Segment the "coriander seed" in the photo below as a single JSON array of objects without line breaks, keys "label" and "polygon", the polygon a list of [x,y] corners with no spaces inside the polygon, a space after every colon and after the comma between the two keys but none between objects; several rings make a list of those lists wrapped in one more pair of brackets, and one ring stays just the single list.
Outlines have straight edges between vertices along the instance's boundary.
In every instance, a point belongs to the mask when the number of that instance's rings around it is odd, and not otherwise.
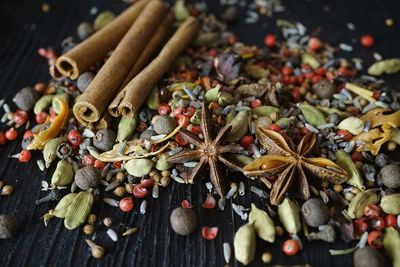
[{"label": "coriander seed", "polygon": [[168,177],[172,174],[171,173],[169,170],[165,170],[161,172],[161,176],[164,177]]},{"label": "coriander seed", "polygon": [[83,228],[83,233],[87,235],[89,235],[93,234],[94,230],[94,228],[92,224],[86,224]]},{"label": "coriander seed", "polygon": [[107,217],[103,219],[103,223],[106,227],[110,227],[112,224],[112,218],[108,217]]},{"label": "coriander seed", "polygon": [[125,195],[126,194],[126,190],[125,187],[121,186],[118,187],[114,189],[114,194],[119,197],[121,197]]},{"label": "coriander seed", "polygon": [[94,224],[96,222],[97,218],[98,217],[94,214],[89,214],[87,221],[88,224]]},{"label": "coriander seed", "polygon": [[118,172],[116,175],[116,179],[121,182],[123,182],[125,180],[126,176],[124,172]]},{"label": "coriander seed", "polygon": [[13,192],[13,187],[10,185],[7,185],[3,186],[1,193],[1,195],[3,195],[7,196],[12,194]]},{"label": "coriander seed", "polygon": [[127,193],[132,194],[133,192],[134,185],[130,183],[128,183],[125,185],[125,189]]},{"label": "coriander seed", "polygon": [[264,252],[262,255],[262,259],[263,263],[267,264],[271,262],[272,261],[272,257],[273,257],[271,253],[268,252]]}]

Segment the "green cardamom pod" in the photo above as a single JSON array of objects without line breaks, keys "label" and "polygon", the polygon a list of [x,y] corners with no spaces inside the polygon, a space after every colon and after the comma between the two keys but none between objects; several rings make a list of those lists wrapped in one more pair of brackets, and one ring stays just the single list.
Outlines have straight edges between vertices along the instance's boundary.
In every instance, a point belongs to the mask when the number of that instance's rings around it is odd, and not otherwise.
[{"label": "green cardamom pod", "polygon": [[227,124],[231,123],[234,118],[235,118],[238,113],[233,107],[227,114],[225,120]]},{"label": "green cardamom pod", "polygon": [[159,91],[157,87],[154,87],[151,92],[148,98],[147,99],[147,105],[150,109],[154,110],[158,110],[160,104],[160,100]]},{"label": "green cardamom pod", "polygon": [[35,114],[37,114],[46,110],[52,103],[52,102],[54,95],[43,95],[35,104],[34,109],[33,109]]},{"label": "green cardamom pod", "polygon": [[234,154],[230,154],[229,153],[228,158],[234,161],[235,162],[237,162],[244,166],[248,164],[254,160],[253,158],[242,154],[238,154],[236,153]]},{"label": "green cardamom pod", "polygon": [[179,0],[177,1],[176,1],[172,9],[174,15],[176,20],[179,21],[183,21],[190,16],[190,14],[188,10],[185,5],[185,3],[183,0]]},{"label": "green cardamom pod", "polygon": [[227,105],[231,104],[234,100],[233,96],[230,93],[222,91],[223,92],[220,92],[218,96],[218,100],[217,101],[220,106],[225,107]]},{"label": "green cardamom pod", "polygon": [[59,161],[51,179],[51,184],[55,186],[65,186],[70,184],[73,180],[74,176],[74,172],[72,164],[67,160],[63,160]]},{"label": "green cardamom pod", "polygon": [[69,101],[69,94],[65,93],[60,93],[62,94],[57,94],[54,98],[53,96],[52,102],[52,106],[54,110],[56,113],[60,113],[60,110],[59,101],[55,100],[58,98],[66,102],[67,104]]},{"label": "green cardamom pod", "polygon": [[280,119],[276,121],[276,125],[277,124],[282,128],[290,128],[290,127],[293,123],[295,120],[296,119],[292,116],[293,117],[284,118],[280,118]]},{"label": "green cardamom pod", "polygon": [[170,156],[166,153],[162,153],[159,157],[156,163],[156,166],[155,166],[157,170],[162,171],[170,169],[172,166],[167,160],[169,157]]},{"label": "green cardamom pod", "polygon": [[257,208],[253,202],[251,205],[251,210],[249,214],[249,223],[253,223],[254,224],[254,228],[260,238],[271,243],[275,242],[275,228],[274,224],[272,220],[266,212],[262,210]]},{"label": "green cardamom pod", "polygon": [[306,121],[310,124],[315,127],[319,127],[318,126],[326,123],[326,121],[325,117],[318,109],[313,106],[306,104],[301,104],[299,107]]},{"label": "green cardamom pod", "polygon": [[94,22],[93,27],[94,30],[97,31],[104,27],[105,26],[115,18],[115,14],[112,12],[108,10],[102,12],[97,15]]},{"label": "green cardamom pod", "polygon": [[212,43],[218,38],[219,34],[216,32],[200,32],[194,40],[192,44],[196,47],[201,47]]},{"label": "green cardamom pod", "polygon": [[252,110],[252,113],[258,116],[258,117],[269,116],[275,113],[279,112],[279,108],[272,106],[261,106]]},{"label": "green cardamom pod", "polygon": [[255,256],[256,248],[256,235],[254,225],[250,223],[243,225],[237,230],[234,239],[234,246],[235,256],[238,261],[245,265],[247,265],[253,261]]},{"label": "green cardamom pod", "polygon": [[117,138],[116,138],[118,142],[122,142],[130,138],[134,132],[136,127],[137,121],[137,115],[134,115],[132,118],[128,117],[122,117],[120,120],[118,125]]},{"label": "green cardamom pod", "polygon": [[220,86],[216,86],[218,87],[212,88],[206,91],[205,96],[204,96],[206,101],[209,102],[217,102],[219,97],[220,91]]},{"label": "green cardamom pod", "polygon": [[316,57],[309,53],[303,53],[302,56],[302,64],[308,65],[312,67],[314,69],[318,68],[320,66],[320,62],[318,61]]},{"label": "green cardamom pod", "polygon": [[377,203],[379,199],[377,194],[375,193],[373,189],[367,189],[369,190],[362,191],[355,195],[355,196],[351,201],[349,204],[347,213],[352,219],[356,218],[360,218],[364,215],[364,211],[365,207],[371,204],[375,204]]},{"label": "green cardamom pod", "polygon": [[60,218],[65,218],[66,216],[68,207],[69,207],[77,195],[77,193],[70,193],[66,195],[59,201],[59,202],[54,209],[54,210],[52,214],[57,217]]},{"label": "green cardamom pod", "polygon": [[331,108],[318,106],[317,109],[323,113],[323,114],[327,116],[331,114],[336,114],[340,117],[344,118],[349,116],[349,114],[336,108]]},{"label": "green cardamom pod", "polygon": [[231,125],[231,129],[229,134],[227,138],[226,137],[226,142],[236,142],[239,140],[247,133],[248,129],[248,123],[249,115],[248,111],[240,111],[235,117],[229,124]]},{"label": "green cardamom pod", "polygon": [[364,129],[364,121],[359,118],[355,117],[348,117],[340,122],[337,129],[346,130],[353,134],[354,135],[358,135],[362,133]]},{"label": "green cardamom pod", "polygon": [[139,159],[133,159],[124,164],[124,167],[130,175],[132,175],[136,177],[140,177],[146,175],[150,173],[153,167],[153,161],[152,161],[148,159],[143,158]]},{"label": "green cardamom pod", "polygon": [[398,230],[393,227],[387,227],[385,230],[385,235],[383,241],[383,245],[386,252],[390,258],[391,258],[393,267],[400,267],[400,255],[399,251],[400,243],[400,234]]},{"label": "green cardamom pod", "polygon": [[194,114],[190,119],[190,121],[192,124],[199,125],[201,121],[201,110],[196,110],[196,112]]},{"label": "green cardamom pod", "polygon": [[343,150],[339,150],[335,151],[336,163],[342,168],[349,174],[352,176],[345,182],[360,189],[364,191],[365,187],[363,184],[363,179],[358,169],[355,165],[350,155]]},{"label": "green cardamom pod", "polygon": [[258,80],[264,78],[268,78],[270,72],[268,69],[260,67],[259,65],[255,64],[250,64],[245,67],[245,69],[246,73],[252,78]]},{"label": "green cardamom pod", "polygon": [[376,76],[379,76],[385,73],[388,74],[392,74],[400,71],[400,59],[398,58],[395,58],[391,59],[387,59],[376,62],[369,67],[368,70],[368,74]]},{"label": "green cardamom pod", "polygon": [[299,232],[301,230],[300,211],[300,210],[297,204],[292,200],[287,197],[286,197],[278,207],[278,214],[280,221],[287,232],[291,234],[295,234]]},{"label": "green cardamom pod", "polygon": [[43,150],[43,156],[45,163],[47,169],[50,166],[51,162],[57,158],[57,147],[62,143],[66,141],[66,138],[64,137],[59,137],[51,139],[49,142],[47,142]]},{"label": "green cardamom pod", "polygon": [[391,141],[395,142],[396,144],[400,145],[400,130],[397,128],[392,128],[391,130],[391,134],[392,136],[390,140]]},{"label": "green cardamom pod", "polygon": [[86,191],[82,192],[79,192],[77,196],[74,199],[72,203],[68,206],[66,215],[64,221],[64,225],[67,229],[72,230],[78,227],[85,222],[92,209],[94,199],[91,191]]},{"label": "green cardamom pod", "polygon": [[382,196],[380,203],[380,205],[383,211],[388,214],[397,215],[395,216],[400,215],[400,193],[396,193],[394,194],[386,195]]}]

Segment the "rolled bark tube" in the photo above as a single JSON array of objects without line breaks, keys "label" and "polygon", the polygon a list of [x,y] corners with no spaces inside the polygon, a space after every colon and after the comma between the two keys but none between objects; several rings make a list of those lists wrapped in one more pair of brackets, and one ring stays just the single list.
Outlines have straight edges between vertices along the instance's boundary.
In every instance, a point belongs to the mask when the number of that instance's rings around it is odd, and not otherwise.
[{"label": "rolled bark tube", "polygon": [[[151,57],[156,51],[165,38],[170,28],[174,21],[174,16],[170,12],[164,19],[160,26],[158,28],[156,32],[144,50],[140,57],[136,62],[122,84],[119,91],[123,90],[124,87],[143,69],[150,59]],[[118,105],[120,101],[116,97],[111,103],[108,108],[109,113],[114,117],[118,117],[121,115],[118,110]]]},{"label": "rolled bark tube", "polygon": [[110,51],[114,49],[129,29],[133,23],[140,14],[144,8],[151,0],[140,0],[139,2],[134,4],[122,13],[103,28],[65,54],[58,58],[56,62],[56,68],[62,75],[67,76],[71,79],[76,80],[79,75],[104,58]]},{"label": "rolled bark tube", "polygon": [[102,67],[76,103],[73,108],[73,112],[75,116],[83,121],[90,122],[97,122],[105,111],[124,80],[132,68],[134,64],[139,58],[146,45],[156,30],[158,26],[167,12],[167,8],[162,1],[152,0],[146,7],[131,27],[108,59]]},{"label": "rolled bark tube", "polygon": [[152,62],[127,84],[125,88],[118,94],[117,98],[119,102],[118,108],[121,115],[132,117],[137,111],[146,99],[151,90],[160,79],[165,72],[167,72],[173,62],[176,58],[188,45],[197,33],[199,29],[199,23],[197,19],[193,17],[189,17],[183,22],[174,34],[162,49],[157,57]]}]

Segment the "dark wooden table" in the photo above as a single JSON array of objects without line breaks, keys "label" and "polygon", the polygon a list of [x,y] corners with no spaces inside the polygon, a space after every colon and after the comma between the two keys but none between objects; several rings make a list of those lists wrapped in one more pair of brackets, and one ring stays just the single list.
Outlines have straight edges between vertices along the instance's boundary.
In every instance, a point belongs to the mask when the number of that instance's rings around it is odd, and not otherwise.
[{"label": "dark wooden table", "polygon": [[[21,164],[8,156],[17,153],[20,149],[20,142],[16,141],[0,148],[0,179],[14,186],[15,193],[8,197],[0,197],[0,213],[14,213],[22,223],[22,231],[13,240],[0,240],[0,266],[84,266],[88,265],[109,266],[224,266],[222,247],[224,241],[232,244],[234,232],[243,222],[232,210],[229,203],[225,211],[206,212],[198,206],[194,209],[199,219],[199,225],[219,226],[219,236],[213,241],[206,241],[201,237],[200,230],[186,238],[172,233],[169,223],[169,216],[173,208],[178,207],[184,198],[199,205],[207,192],[203,183],[190,186],[184,186],[174,183],[161,192],[158,199],[148,198],[148,208],[145,216],[138,213],[139,203],[133,213],[125,214],[101,203],[95,204],[95,212],[101,218],[112,216],[115,220],[114,229],[121,230],[121,223],[130,226],[136,226],[140,229],[137,234],[114,243],[106,235],[104,230],[99,225],[96,240],[106,248],[107,254],[100,260],[96,260],[91,257],[81,230],[69,231],[64,228],[61,220],[53,219],[46,228],[41,220],[41,216],[48,210],[54,207],[53,203],[36,206],[33,201],[42,196],[41,187],[41,180],[48,179],[54,169],[41,174],[36,165],[37,154],[31,164]],[[97,7],[100,11],[108,9],[118,12],[124,8],[126,4],[109,0],[64,0],[49,0],[50,12],[45,14],[41,10],[41,4],[45,1],[19,0],[1,0],[0,5],[0,98],[5,98],[9,104],[15,92],[25,86],[49,79],[47,64],[36,52],[39,47],[53,46],[57,48],[62,40],[69,35],[75,35],[76,26],[82,21],[93,21],[94,17],[89,12],[92,7]],[[342,55],[362,57],[367,63],[373,60],[372,52],[376,51],[386,58],[400,56],[400,4],[397,0],[389,1],[370,0],[318,1],[284,0],[287,11],[271,18],[263,18],[257,25],[248,25],[244,24],[245,10],[241,10],[239,20],[230,27],[242,42],[262,44],[263,36],[269,32],[278,33],[275,23],[276,18],[287,18],[300,21],[308,28],[308,32],[319,31],[319,36],[333,44],[346,43],[354,45],[354,52]],[[293,257],[284,257],[280,249],[283,240],[278,240],[274,245],[259,241],[257,255],[267,250],[273,253],[274,259],[273,264],[289,265],[309,263],[313,266],[351,266],[351,256],[330,257],[328,248],[343,248],[347,245],[343,243],[330,244],[319,242],[305,243],[302,252]],[[363,49],[358,43],[359,35],[369,32],[376,38],[376,44],[373,49]],[[261,206],[262,202],[249,192],[243,198],[239,198],[234,202],[249,206],[252,201]],[[208,0],[210,10],[219,15],[222,9],[217,0]],[[399,78],[389,77],[389,84],[396,89],[400,84]],[[396,22],[393,27],[385,27],[385,19],[391,17]],[[356,26],[354,31],[349,30],[345,25],[350,22]],[[259,255],[253,266],[261,265]],[[232,260],[230,264],[234,266],[241,265]],[[2,125],[0,131],[7,128]]]}]

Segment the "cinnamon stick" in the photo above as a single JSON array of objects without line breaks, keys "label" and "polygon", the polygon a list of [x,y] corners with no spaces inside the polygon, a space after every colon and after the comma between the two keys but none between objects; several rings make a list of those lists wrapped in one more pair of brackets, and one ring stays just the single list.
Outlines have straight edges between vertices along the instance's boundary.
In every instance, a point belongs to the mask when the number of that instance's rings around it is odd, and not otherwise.
[{"label": "cinnamon stick", "polygon": [[56,64],[56,68],[62,75],[67,76],[72,79],[77,79],[80,73],[84,72],[107,55],[110,51],[114,49],[126,33],[147,4],[151,1],[149,0],[140,0],[138,3],[134,4],[117,17],[103,28],[78,45],[68,52],[57,59]]},{"label": "cinnamon stick", "polygon": [[[160,26],[158,28],[154,35],[142,53],[140,57],[136,62],[131,70],[123,82],[119,92],[143,69],[150,59],[150,58],[155,52],[163,41],[167,34],[170,27],[174,21],[174,16],[170,12],[164,19]],[[119,100],[116,97],[111,103],[108,108],[109,113],[116,118],[120,116],[118,109]]]},{"label": "cinnamon stick", "polygon": [[118,94],[117,98],[119,103],[118,108],[119,112],[124,116],[132,117],[137,111],[146,99],[151,90],[159,80],[165,72],[167,72],[169,68],[178,55],[184,50],[197,33],[199,29],[199,23],[196,18],[190,17],[183,22],[178,29],[162,49],[157,57],[152,62],[127,84],[123,90]]},{"label": "cinnamon stick", "polygon": [[118,45],[110,57],[102,67],[76,103],[73,108],[74,115],[80,120],[88,122],[97,122],[101,117],[104,111],[110,103],[113,97],[132,68],[136,60],[138,60],[146,45],[156,30],[158,26],[167,12],[167,8],[164,3],[158,0],[152,0],[145,8]]}]

